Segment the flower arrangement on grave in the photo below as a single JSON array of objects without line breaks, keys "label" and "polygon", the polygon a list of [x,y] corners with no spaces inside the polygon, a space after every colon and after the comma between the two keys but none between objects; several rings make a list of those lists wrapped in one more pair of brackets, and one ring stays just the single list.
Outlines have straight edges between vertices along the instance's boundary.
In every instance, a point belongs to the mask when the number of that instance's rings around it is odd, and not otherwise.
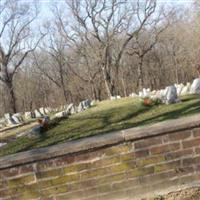
[{"label": "flower arrangement on grave", "polygon": [[142,102],[144,106],[149,106],[158,105],[162,103],[161,99],[157,98],[154,98],[146,97],[142,99]]},{"label": "flower arrangement on grave", "polygon": [[153,104],[152,98],[151,100],[149,97],[145,97],[144,99],[143,97],[143,105],[148,106],[152,106]]}]

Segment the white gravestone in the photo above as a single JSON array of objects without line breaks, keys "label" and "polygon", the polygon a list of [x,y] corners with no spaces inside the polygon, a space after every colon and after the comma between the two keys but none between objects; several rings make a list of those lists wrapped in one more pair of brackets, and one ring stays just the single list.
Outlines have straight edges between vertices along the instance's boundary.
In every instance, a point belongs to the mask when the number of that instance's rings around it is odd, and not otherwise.
[{"label": "white gravestone", "polygon": [[190,93],[193,94],[200,94],[200,78],[198,78],[194,80],[191,86]]}]

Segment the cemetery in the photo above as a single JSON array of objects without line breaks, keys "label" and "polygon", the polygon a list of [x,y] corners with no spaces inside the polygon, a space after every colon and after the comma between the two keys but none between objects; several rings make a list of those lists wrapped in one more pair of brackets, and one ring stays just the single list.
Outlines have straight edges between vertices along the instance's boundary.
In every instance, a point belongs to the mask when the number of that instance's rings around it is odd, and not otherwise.
[{"label": "cemetery", "polygon": [[200,200],[200,44],[200,2],[196,0],[128,0],[25,0],[0,0],[0,200]]},{"label": "cemetery", "polygon": [[[192,83],[187,83],[185,87],[183,84],[170,86],[157,91],[152,91],[149,89],[144,89],[137,94],[130,94],[130,97],[124,98],[118,97],[111,97],[111,100],[104,101],[100,102],[87,100],[80,102],[78,106],[76,106],[72,103],[58,108],[41,108],[23,114],[19,113],[13,115],[5,114],[5,117],[1,119],[1,147],[0,156],[19,152],[24,150],[29,150],[33,148],[45,147],[51,145],[95,135],[103,134],[133,127],[142,126],[170,119],[184,117],[188,115],[197,114],[200,112],[199,98],[200,92],[200,79],[196,78]],[[40,130],[42,121],[37,124],[37,119],[45,119],[45,116],[49,116],[51,119],[46,122],[46,130],[40,133]],[[16,132],[17,128],[20,130]],[[28,121],[28,127],[26,124]],[[22,129],[23,126],[25,130]]]}]

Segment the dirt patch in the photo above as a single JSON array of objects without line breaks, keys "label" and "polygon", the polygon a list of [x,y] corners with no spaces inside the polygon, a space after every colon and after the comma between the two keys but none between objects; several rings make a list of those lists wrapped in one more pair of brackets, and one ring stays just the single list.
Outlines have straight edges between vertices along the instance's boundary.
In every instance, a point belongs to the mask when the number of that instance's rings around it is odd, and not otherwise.
[{"label": "dirt patch", "polygon": [[200,200],[200,188],[198,187],[194,187],[196,188],[192,188],[181,190],[176,192],[172,192],[162,197],[158,197],[154,199],[157,200]]}]

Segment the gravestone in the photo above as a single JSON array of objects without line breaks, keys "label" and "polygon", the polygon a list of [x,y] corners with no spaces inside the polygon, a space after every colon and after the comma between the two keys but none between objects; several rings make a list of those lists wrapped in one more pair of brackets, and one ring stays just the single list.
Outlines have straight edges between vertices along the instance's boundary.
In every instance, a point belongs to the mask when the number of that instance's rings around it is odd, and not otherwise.
[{"label": "gravestone", "polygon": [[146,89],[147,88],[143,88],[142,95],[143,98],[151,96],[150,95],[150,88]]},{"label": "gravestone", "polygon": [[43,117],[43,114],[37,109],[34,111],[35,115],[36,118],[40,118]]},{"label": "gravestone", "polygon": [[11,117],[14,117],[18,119],[21,124],[22,122],[23,124],[24,120],[21,113],[16,113]]},{"label": "gravestone", "polygon": [[189,94],[191,87],[191,83],[188,82],[186,86],[184,86],[181,92],[181,95],[185,95]]},{"label": "gravestone", "polygon": [[82,102],[80,102],[78,106],[78,112],[80,112],[84,111],[84,107]]},{"label": "gravestone", "polygon": [[70,111],[70,114],[75,114],[76,112],[76,107],[73,105]]},{"label": "gravestone", "polygon": [[0,148],[8,144],[6,143],[0,143]]},{"label": "gravestone", "polygon": [[34,111],[31,111],[31,118],[36,118],[36,115]]},{"label": "gravestone", "polygon": [[180,96],[182,91],[184,87],[184,85],[182,83],[178,85],[176,84],[175,86],[177,90],[177,95]]},{"label": "gravestone", "polygon": [[89,109],[87,108],[91,107],[91,102],[88,98],[87,100],[84,100],[83,103],[84,109]]},{"label": "gravestone", "polygon": [[139,96],[135,93],[131,93],[129,96],[134,98]]},{"label": "gravestone", "polygon": [[67,117],[68,115],[69,114],[65,111],[62,111],[57,113],[56,112],[55,117],[59,118],[63,117]]},{"label": "gravestone", "polygon": [[16,124],[20,124],[21,123],[18,117],[14,115],[12,115],[12,119],[14,120]]},{"label": "gravestone", "polygon": [[178,102],[177,90],[175,86],[173,85],[174,86],[170,86],[166,88],[165,92],[164,103],[169,104],[175,103]]},{"label": "gravestone", "polygon": [[10,113],[6,113],[5,115],[4,113],[4,116],[8,125],[16,125],[16,123],[11,116],[11,114]]},{"label": "gravestone", "polygon": [[200,78],[198,78],[194,80],[191,86],[190,93],[193,94],[200,94]]},{"label": "gravestone", "polygon": [[6,126],[6,119],[4,118],[0,118],[0,128],[2,128]]},{"label": "gravestone", "polygon": [[46,115],[48,113],[46,113],[44,108],[42,106],[40,109],[39,107],[39,111],[42,115]]},{"label": "gravestone", "polygon": [[73,107],[73,103],[72,103],[70,104],[69,104],[66,110],[67,113],[70,114],[71,114],[71,110]]},{"label": "gravestone", "polygon": [[45,114],[49,114],[50,113],[49,108],[44,108],[44,110]]},{"label": "gravestone", "polygon": [[25,112],[24,116],[26,120],[32,118],[31,112]]}]

